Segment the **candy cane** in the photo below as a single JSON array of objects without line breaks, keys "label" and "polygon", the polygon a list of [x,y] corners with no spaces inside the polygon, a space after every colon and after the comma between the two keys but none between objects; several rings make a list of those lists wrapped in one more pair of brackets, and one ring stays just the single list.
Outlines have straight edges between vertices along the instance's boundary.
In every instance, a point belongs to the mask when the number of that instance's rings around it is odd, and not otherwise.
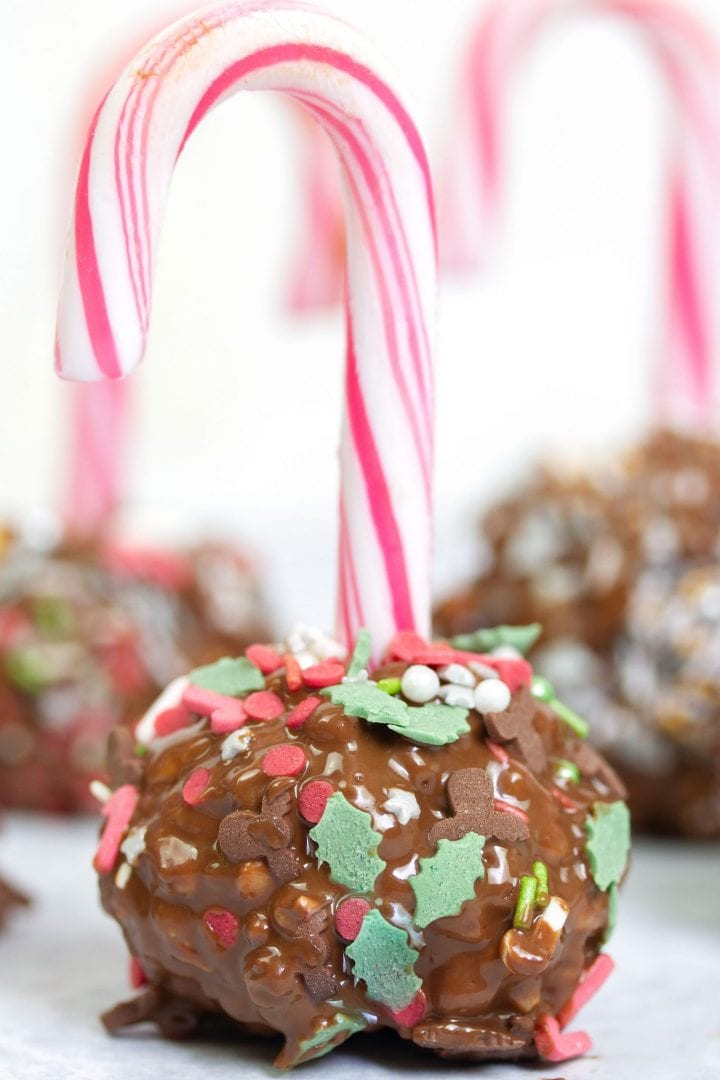
[{"label": "candy cane", "polygon": [[329,133],[340,159],[347,191],[348,278],[345,408],[341,453],[340,537],[338,630],[348,643],[363,624],[372,631],[379,650],[399,628],[428,629],[433,435],[433,382],[431,340],[435,300],[436,259],[432,192],[425,152],[417,131],[368,44],[344,22],[289,1],[228,0],[178,22],[143,49],[109,91],[93,121],[80,170],[58,322],[56,365],[61,376],[82,380],[121,378],[142,358],[148,326],[153,268],[168,191],[176,160],[197,125],[212,107],[236,90],[279,90],[303,104]]},{"label": "candy cane", "polygon": [[69,447],[60,511],[67,530],[72,535],[91,536],[107,528],[119,507],[123,495],[124,461],[128,432],[130,400],[129,383],[116,381],[93,385],[72,386],[68,403]]},{"label": "candy cane", "polygon": [[441,200],[441,231],[444,263],[453,270],[474,267],[487,249],[490,232],[496,223],[501,192],[502,122],[505,100],[521,60],[544,28],[560,18],[596,13],[621,18],[641,30],[671,90],[678,120],[670,156],[667,201],[667,255],[659,379],[657,389],[657,407],[661,420],[708,422],[714,395],[713,367],[718,353],[713,287],[717,278],[720,237],[720,53],[714,40],[693,17],[663,0],[519,0],[514,5],[496,0],[475,34],[464,66],[452,160]]},{"label": "candy cane", "polygon": [[301,225],[296,250],[290,257],[290,272],[287,291],[287,306],[292,313],[299,314],[336,305],[342,299],[342,283],[345,254],[344,214],[336,156],[332,146],[323,130],[304,113],[299,113],[299,129],[302,158],[302,183],[300,187],[300,211]]}]

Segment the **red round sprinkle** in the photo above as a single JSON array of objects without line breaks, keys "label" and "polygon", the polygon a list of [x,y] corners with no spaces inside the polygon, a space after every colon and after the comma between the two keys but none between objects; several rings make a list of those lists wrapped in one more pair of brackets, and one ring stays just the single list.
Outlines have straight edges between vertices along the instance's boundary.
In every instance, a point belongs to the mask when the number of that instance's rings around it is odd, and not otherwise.
[{"label": "red round sprinkle", "polygon": [[335,913],[335,927],[338,935],[346,941],[354,941],[359,933],[363,919],[370,909],[370,904],[365,899],[358,897],[351,897],[340,904]]},{"label": "red round sprinkle", "polygon": [[182,700],[183,705],[190,710],[202,716],[209,716],[217,709],[236,702],[235,698],[189,684],[183,691]]},{"label": "red round sprinkle", "polygon": [[182,792],[184,801],[189,805],[194,806],[201,802],[210,776],[209,770],[204,768],[198,768],[191,774],[185,782]]},{"label": "red round sprinkle", "polygon": [[339,684],[345,674],[345,668],[343,664],[334,660],[329,660],[309,667],[303,670],[302,675],[305,683],[308,687],[315,688],[327,687]]},{"label": "red round sprinkle", "polygon": [[283,776],[298,776],[304,768],[306,763],[305,753],[300,746],[291,744],[281,744],[270,749],[264,756],[262,760],[262,768],[264,773],[270,777]]},{"label": "red round sprinkle", "polygon": [[156,716],[155,723],[155,734],[160,737],[168,735],[191,724],[193,719],[189,711],[182,706],[178,706],[165,710]]},{"label": "red round sprinkle", "polygon": [[290,653],[283,655],[283,662],[286,674],[286,683],[289,691],[293,692],[301,688],[303,684],[302,672],[299,664],[295,657]]},{"label": "red round sprinkle", "polygon": [[233,732],[243,726],[247,720],[247,714],[243,702],[239,700],[232,700],[214,711],[211,716],[211,730],[217,734],[225,734]]},{"label": "red round sprinkle", "polygon": [[147,976],[141,963],[138,958],[134,956],[130,956],[129,961],[129,982],[132,989],[139,989],[148,983]]},{"label": "red round sprinkle", "polygon": [[411,1028],[421,1021],[425,1015],[427,1006],[426,999],[424,994],[421,989],[416,994],[412,1001],[401,1010],[391,1011],[391,1015],[400,1027]]},{"label": "red round sprinkle", "polygon": [[312,824],[317,824],[323,815],[327,801],[335,790],[332,784],[325,780],[312,780],[305,785],[300,792],[298,802],[300,812],[304,819]]},{"label": "red round sprinkle", "polygon": [[282,666],[283,661],[281,656],[275,650],[268,646],[261,644],[252,644],[246,650],[246,655],[248,659],[260,669],[262,673],[267,675],[272,673]]},{"label": "red round sprinkle", "polygon": [[285,711],[285,706],[281,698],[271,691],[257,691],[250,694],[244,701],[245,711],[249,717],[256,720],[269,721],[276,719]]},{"label": "red round sprinkle", "polygon": [[207,910],[203,916],[203,922],[214,935],[223,948],[229,948],[235,944],[238,932],[238,920],[232,913],[226,910]]},{"label": "red round sprinkle", "polygon": [[297,728],[302,726],[320,704],[322,704],[322,699],[316,696],[310,696],[302,701],[291,710],[286,720],[286,727],[292,729]]}]

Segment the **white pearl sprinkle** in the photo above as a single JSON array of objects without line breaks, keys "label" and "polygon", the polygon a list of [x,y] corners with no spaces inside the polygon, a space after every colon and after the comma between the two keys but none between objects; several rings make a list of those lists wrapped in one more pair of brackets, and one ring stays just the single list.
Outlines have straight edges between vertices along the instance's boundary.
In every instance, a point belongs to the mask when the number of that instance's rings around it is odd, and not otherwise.
[{"label": "white pearl sprinkle", "polygon": [[438,675],[443,681],[463,687],[473,688],[476,684],[476,680],[471,671],[463,665],[454,663],[445,666],[438,669]]},{"label": "white pearl sprinkle", "polygon": [[478,684],[474,692],[474,699],[475,707],[480,714],[502,712],[509,707],[511,699],[511,693],[507,684],[496,678],[486,680]]},{"label": "white pearl sprinkle", "polygon": [[437,696],[440,686],[440,681],[436,672],[430,667],[423,665],[411,665],[402,676],[401,687],[403,696],[410,701],[420,704],[429,702]]}]

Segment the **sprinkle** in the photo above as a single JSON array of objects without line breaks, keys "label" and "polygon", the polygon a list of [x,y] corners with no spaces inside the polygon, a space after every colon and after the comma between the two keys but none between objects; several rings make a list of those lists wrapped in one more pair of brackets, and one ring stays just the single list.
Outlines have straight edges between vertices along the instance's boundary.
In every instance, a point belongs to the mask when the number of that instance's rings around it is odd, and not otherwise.
[{"label": "sprinkle", "polygon": [[549,898],[548,873],[547,867],[542,861],[538,860],[533,863],[532,871],[537,883],[537,888],[535,900],[535,904],[542,909],[548,906]]},{"label": "sprinkle", "polygon": [[181,706],[176,706],[165,710],[157,715],[155,719],[155,732],[156,736],[161,737],[169,735],[190,725],[193,721],[191,714],[187,709]]},{"label": "sprinkle", "polygon": [[514,814],[497,812],[494,807],[493,786],[490,776],[483,768],[454,770],[448,778],[446,789],[447,797],[453,816],[437,821],[428,833],[431,844],[442,837],[456,841],[471,831],[486,838],[493,837],[502,842],[511,843],[528,839],[529,833],[527,823]]},{"label": "sprinkle", "polygon": [[555,695],[554,689],[551,683],[546,677],[539,675],[535,675],[532,680],[531,691],[535,698],[546,703],[550,703],[553,699]]},{"label": "sprinkle", "polygon": [[285,668],[285,675],[287,688],[290,692],[294,692],[300,689],[303,684],[302,670],[297,660],[292,653],[286,653],[283,657],[283,664]]},{"label": "sprinkle", "polygon": [[99,780],[95,779],[90,782],[89,786],[89,790],[92,797],[102,804],[106,803],[111,796],[112,792],[108,785]]},{"label": "sprinkle", "polygon": [[195,806],[201,802],[205,793],[210,776],[210,771],[205,768],[198,768],[192,772],[183,785],[182,794],[183,799],[189,806]]},{"label": "sprinkle", "polygon": [[557,1063],[581,1056],[589,1052],[592,1047],[592,1042],[587,1033],[580,1031],[567,1034],[561,1034],[557,1020],[546,1014],[539,1019],[535,1029],[535,1043],[540,1057],[545,1060]]},{"label": "sprinkle", "polygon": [[129,864],[134,867],[139,857],[146,849],[146,839],[147,827],[143,826],[130,829],[120,846],[120,849]]},{"label": "sprinkle", "polygon": [[418,952],[409,946],[407,932],[386,921],[377,909],[371,909],[364,917],[358,936],[346,950],[346,954],[354,963],[354,975],[356,979],[362,979],[366,985],[368,997],[395,1010],[401,1010],[408,1006],[421,986],[421,981],[413,970],[419,956]]},{"label": "sprinkle", "polygon": [[280,668],[283,663],[283,658],[277,651],[267,645],[259,644],[252,644],[245,651],[246,657],[265,675],[271,674]]},{"label": "sprinkle", "polygon": [[443,681],[460,686],[470,688],[474,688],[476,681],[472,673],[466,666],[455,663],[439,668],[438,675]]},{"label": "sprinkle", "polygon": [[599,990],[614,970],[615,964],[611,957],[605,953],[601,953],[586,972],[582,980],[568,1001],[558,1014],[557,1019],[560,1028],[566,1027],[575,1017],[580,1010]]},{"label": "sprinkle", "polygon": [[455,661],[458,657],[455,651],[446,645],[435,645],[426,646],[411,658],[413,663],[418,665],[438,667],[445,666]]},{"label": "sprinkle", "polygon": [[557,759],[555,766],[555,778],[558,780],[565,780],[572,784],[579,784],[581,779],[581,774],[579,769],[575,763],[566,759]]},{"label": "sprinkle", "polygon": [[382,838],[373,828],[370,814],[352,805],[341,792],[335,792],[327,801],[325,810],[320,821],[310,832],[310,837],[317,845],[316,856],[319,862],[327,863],[330,869],[330,880],[356,892],[370,893],[379,874],[385,869],[386,863],[378,855],[378,847]]},{"label": "sprinkle", "polygon": [[500,799],[494,799],[493,804],[494,808],[497,812],[509,814],[514,816],[525,823],[529,823],[529,816],[523,809]]},{"label": "sprinkle", "polygon": [[571,812],[575,812],[580,809],[579,805],[564,792],[555,786],[551,786],[551,794],[561,806]]},{"label": "sprinkle", "polygon": [[238,932],[238,920],[230,911],[223,910],[207,910],[202,917],[204,923],[220,944],[225,949],[232,947],[236,943]]},{"label": "sprinkle", "polygon": [[528,930],[532,924],[533,914],[538,886],[536,877],[529,875],[522,875],[519,880],[518,889],[518,894],[513,919],[513,928],[521,930]]},{"label": "sprinkle", "polygon": [[454,707],[460,707],[469,710],[475,707],[475,700],[473,690],[467,687],[452,684],[448,685],[447,684],[440,687],[438,696],[448,705]]},{"label": "sprinkle", "polygon": [[258,691],[250,694],[244,701],[244,707],[247,714],[251,719],[263,721],[273,721],[283,714],[285,707],[281,698],[276,694],[270,691]]},{"label": "sprinkle", "polygon": [[439,839],[436,854],[419,860],[420,872],[408,880],[416,897],[414,923],[422,929],[439,918],[458,916],[465,902],[475,897],[475,883],[485,877],[485,871],[482,859],[485,837],[471,831],[458,840]]},{"label": "sprinkle", "polygon": [[533,675],[531,665],[525,659],[505,659],[492,657],[487,659],[489,664],[496,671],[500,679],[509,686],[511,693],[515,693],[520,687],[530,685]]},{"label": "sprinkle", "polygon": [[93,863],[97,872],[101,874],[112,872],[120,848],[120,844],[125,834],[138,802],[139,792],[134,786],[127,784],[118,788],[110,797],[102,808],[102,814],[106,821]]},{"label": "sprinkle", "polygon": [[462,735],[470,732],[470,726],[467,721],[468,709],[432,702],[418,707],[408,707],[407,712],[400,724],[389,724],[390,729],[408,740],[426,745],[439,746],[454,742]]},{"label": "sprinkle", "polygon": [[602,944],[606,945],[611,938],[615,929],[617,923],[619,902],[619,892],[617,884],[614,884],[609,887],[608,894],[607,927],[602,939]]},{"label": "sprinkle", "polygon": [[129,968],[128,973],[129,983],[132,989],[137,990],[148,984],[148,979],[144,969],[139,959],[134,956],[129,956]]},{"label": "sprinkle", "polygon": [[260,669],[244,657],[234,658],[224,657],[214,663],[197,668],[190,672],[189,679],[193,685],[232,697],[239,697],[254,690],[264,689],[265,681]]},{"label": "sprinkle", "polygon": [[396,817],[399,824],[406,825],[412,820],[419,818],[420,814],[420,808],[416,797],[414,793],[406,790],[392,787],[388,789],[388,798],[381,808]]},{"label": "sprinkle", "polygon": [[411,1002],[403,1009],[394,1011],[389,1010],[390,1014],[399,1027],[410,1029],[422,1020],[426,1014],[427,1008],[427,1002],[423,991],[419,990]]},{"label": "sprinkle", "polygon": [[296,744],[282,744],[271,748],[264,756],[261,765],[263,771],[268,777],[289,776],[298,776],[306,766],[306,758],[304,750]]},{"label": "sprinkle", "polygon": [[224,763],[228,763],[241,753],[246,752],[252,741],[252,736],[250,731],[240,729],[233,732],[226,737],[221,746],[221,758]]},{"label": "sprinkle", "polygon": [[423,638],[411,631],[404,631],[397,634],[392,640],[388,648],[388,654],[389,658],[407,662],[410,662],[416,653],[428,648],[428,644]]},{"label": "sprinkle", "polygon": [[400,678],[394,677],[389,677],[391,678],[382,679],[377,682],[377,687],[388,695],[395,695],[401,692],[401,682]]},{"label": "sprinkle", "polygon": [[353,942],[359,934],[364,917],[370,911],[371,906],[367,900],[359,897],[351,897],[341,903],[335,912],[335,930],[344,941]]},{"label": "sprinkle", "polygon": [[357,636],[354,651],[347,669],[347,676],[351,677],[355,677],[359,675],[361,671],[367,669],[370,659],[372,647],[371,635],[367,629],[359,629]]},{"label": "sprinkle", "polygon": [[299,810],[303,818],[313,825],[318,823],[322,817],[328,800],[334,793],[335,787],[327,780],[312,780],[303,786],[299,794],[298,801]]},{"label": "sprinkle", "polygon": [[235,698],[191,685],[187,685],[182,694],[182,704],[188,709],[201,716],[211,716],[214,711],[237,701]]},{"label": "sprinkle", "polygon": [[498,678],[482,680],[474,689],[474,706],[480,714],[504,712],[511,703],[511,693],[508,685]]},{"label": "sprinkle", "polygon": [[500,764],[506,765],[509,760],[509,756],[506,750],[500,745],[489,739],[485,739],[485,744],[490,752]]},{"label": "sprinkle", "polygon": [[601,891],[607,891],[611,885],[619,883],[625,871],[630,845],[630,816],[626,804],[620,800],[612,803],[597,802],[593,804],[592,811],[585,821],[585,830],[587,834],[586,848],[593,880]]},{"label": "sprinkle", "polygon": [[531,691],[535,698],[549,705],[555,712],[559,719],[572,729],[579,738],[586,738],[589,732],[589,728],[586,722],[570,708],[557,700],[553,686],[548,679],[542,676],[535,675],[532,680]]},{"label": "sprinkle", "polygon": [[314,712],[321,703],[322,705],[322,699],[316,696],[310,696],[297,704],[291,711],[286,720],[286,727],[293,729],[301,727]]},{"label": "sprinkle", "polygon": [[345,673],[344,665],[336,660],[327,660],[304,669],[302,675],[305,684],[311,688],[324,688],[333,686],[340,683]]},{"label": "sprinkle", "polygon": [[122,862],[118,868],[115,875],[114,882],[117,888],[121,890],[125,889],[132,875],[132,868],[128,862]]},{"label": "sprinkle", "polygon": [[236,699],[231,699],[228,703],[214,710],[211,715],[211,730],[216,734],[227,734],[240,728],[247,722],[247,714],[243,701]]},{"label": "sprinkle", "polygon": [[542,633],[542,627],[540,623],[533,623],[525,626],[507,626],[503,625],[492,628],[483,628],[472,633],[459,635],[451,639],[451,643],[456,649],[484,652],[488,652],[506,645],[511,646],[523,655],[527,654]]}]

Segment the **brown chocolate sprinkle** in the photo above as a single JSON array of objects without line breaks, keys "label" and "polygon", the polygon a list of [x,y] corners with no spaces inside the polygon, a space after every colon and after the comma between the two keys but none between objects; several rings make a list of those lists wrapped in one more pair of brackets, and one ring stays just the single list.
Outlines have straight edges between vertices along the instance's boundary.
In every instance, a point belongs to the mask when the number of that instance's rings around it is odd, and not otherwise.
[{"label": "brown chocolate sprinkle", "polygon": [[144,773],[144,765],[142,759],[136,752],[136,741],[133,730],[129,727],[123,726],[115,726],[108,737],[107,750],[107,757],[110,776],[110,786],[114,790],[126,784],[138,787]]},{"label": "brown chocolate sprinkle", "polygon": [[614,799],[625,801],[628,795],[627,790],[623,782],[611,765],[586,741],[579,741],[575,749],[575,763],[584,775],[591,778],[597,777],[608,788],[609,796]]},{"label": "brown chocolate sprinkle", "polygon": [[546,768],[547,760],[542,741],[533,724],[537,703],[528,687],[522,687],[514,694],[508,709],[502,712],[485,714],[484,719],[487,730],[492,740],[499,743],[510,743],[512,749],[520,752],[533,772],[540,773]]},{"label": "brown chocolate sprinkle", "polygon": [[263,795],[261,812],[238,810],[224,817],[220,824],[218,836],[219,847],[230,863],[237,863],[258,858],[266,859],[269,869],[279,882],[284,883],[295,879],[300,871],[300,861],[290,848],[293,840],[293,828],[287,818],[292,808],[292,796],[286,785],[280,788],[269,786]]},{"label": "brown chocolate sprinkle", "polygon": [[447,798],[454,815],[438,822],[430,829],[429,838],[432,844],[441,839],[458,840],[471,831],[486,838],[493,837],[502,842],[508,843],[529,839],[528,825],[516,815],[495,810],[493,786],[489,775],[483,768],[455,770],[449,777],[447,783]]},{"label": "brown chocolate sprinkle", "polygon": [[300,924],[296,932],[296,938],[310,946],[310,956],[305,964],[299,964],[299,972],[312,999],[317,1002],[327,999],[335,994],[339,986],[339,981],[332,968],[327,962],[330,950],[327,942],[323,935],[327,929],[329,921],[329,911],[321,908]]}]

